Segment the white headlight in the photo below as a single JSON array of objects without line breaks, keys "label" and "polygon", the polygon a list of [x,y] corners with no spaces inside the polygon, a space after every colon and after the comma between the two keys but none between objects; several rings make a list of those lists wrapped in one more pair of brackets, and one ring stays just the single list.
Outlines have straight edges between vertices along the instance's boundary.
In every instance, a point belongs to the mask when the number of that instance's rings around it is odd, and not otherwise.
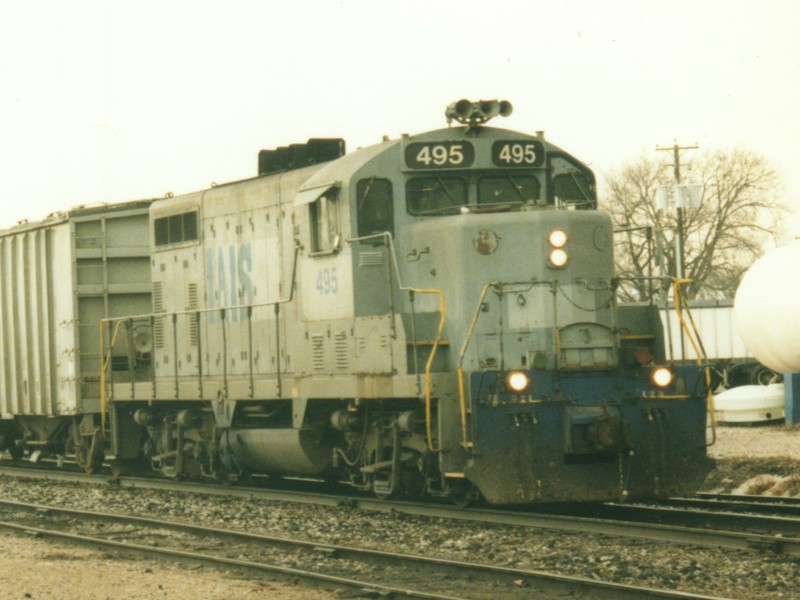
[{"label": "white headlight", "polygon": [[557,268],[562,268],[567,265],[568,259],[568,255],[566,251],[562,249],[555,249],[550,252],[548,259],[550,266]]},{"label": "white headlight", "polygon": [[651,381],[655,387],[665,388],[671,385],[673,381],[673,374],[670,369],[663,367],[658,367],[651,374]]},{"label": "white headlight", "polygon": [[568,236],[562,229],[556,229],[551,231],[548,237],[548,242],[552,247],[557,248],[563,248],[566,244],[568,240]]},{"label": "white headlight", "polygon": [[509,389],[515,392],[522,392],[529,386],[530,380],[526,373],[518,371],[508,372],[506,376],[506,384]]}]

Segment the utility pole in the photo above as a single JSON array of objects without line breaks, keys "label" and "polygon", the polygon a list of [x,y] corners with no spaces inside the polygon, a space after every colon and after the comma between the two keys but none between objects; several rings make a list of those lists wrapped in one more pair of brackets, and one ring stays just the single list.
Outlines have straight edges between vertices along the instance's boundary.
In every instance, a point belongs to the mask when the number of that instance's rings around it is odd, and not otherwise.
[{"label": "utility pole", "polygon": [[[676,267],[676,279],[684,279],[684,261],[683,257],[684,251],[684,220],[683,207],[676,204],[677,222],[675,257]],[[697,144],[690,146],[680,146],[676,141],[672,147],[656,147],[656,151],[673,151],[673,157],[674,175],[676,183],[675,193],[679,194],[680,174],[680,150],[690,150],[700,148]]]}]

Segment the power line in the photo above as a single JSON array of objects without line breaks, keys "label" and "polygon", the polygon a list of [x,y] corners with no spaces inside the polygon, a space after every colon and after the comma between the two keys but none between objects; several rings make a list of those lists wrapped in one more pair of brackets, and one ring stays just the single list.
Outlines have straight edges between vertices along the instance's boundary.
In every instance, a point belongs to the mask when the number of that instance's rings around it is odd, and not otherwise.
[{"label": "power line", "polygon": [[[676,267],[676,276],[679,280],[684,278],[684,218],[682,206],[676,206],[677,219],[676,228],[676,255],[675,259]],[[680,151],[697,149],[700,147],[696,144],[689,146],[680,146],[676,141],[672,147],[663,147],[657,146],[655,151],[673,151],[673,159],[674,175],[676,182],[676,186],[681,183],[680,174]]]},{"label": "power line", "polygon": [[673,151],[674,167],[674,174],[676,183],[680,183],[680,150],[687,150],[700,149],[697,144],[690,146],[680,146],[676,141],[672,147],[663,147],[657,146],[656,151]]}]

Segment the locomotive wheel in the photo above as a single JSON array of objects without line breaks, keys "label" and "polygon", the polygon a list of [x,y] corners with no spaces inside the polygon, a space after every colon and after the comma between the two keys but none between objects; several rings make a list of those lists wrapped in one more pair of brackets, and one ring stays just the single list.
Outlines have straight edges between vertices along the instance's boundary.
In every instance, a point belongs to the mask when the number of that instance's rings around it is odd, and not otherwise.
[{"label": "locomotive wheel", "polygon": [[227,468],[224,464],[220,463],[215,471],[216,479],[221,483],[225,485],[234,485],[246,482],[250,477],[250,473],[247,471],[237,467]]},{"label": "locomotive wheel", "polygon": [[470,482],[466,480],[460,480],[450,484],[451,493],[450,497],[454,505],[460,508],[465,508],[479,504],[481,500],[481,495],[478,489]]},{"label": "locomotive wheel", "polygon": [[144,461],[137,459],[123,459],[119,460],[115,460],[109,464],[112,475],[116,478],[123,476],[129,476],[146,473],[148,470],[146,463]]},{"label": "locomotive wheel", "polygon": [[[385,481],[377,478],[373,473],[371,485],[372,491],[375,497],[379,500],[385,501],[397,499],[399,497],[401,486],[399,482],[397,485],[386,485]],[[391,474],[386,477],[389,481],[391,478]]]},{"label": "locomotive wheel", "polygon": [[401,489],[404,496],[410,499],[419,500],[425,497],[426,493],[426,484],[425,479],[422,474],[416,469],[408,468],[403,470],[400,477],[401,485]]},{"label": "locomotive wheel", "polygon": [[382,500],[392,500],[400,498],[405,498],[417,500],[424,498],[426,490],[425,481],[423,476],[418,470],[411,468],[403,468],[400,474],[398,484],[389,492],[385,492],[381,491],[380,486],[376,486],[373,480],[373,492],[377,499]]},{"label": "locomotive wheel", "polygon": [[323,480],[327,489],[333,494],[343,493],[350,490],[350,487],[343,483],[342,478],[342,474],[338,472],[326,472],[323,476]]},{"label": "locomotive wheel", "polygon": [[110,464],[110,468],[112,475],[115,479],[125,475],[130,474],[126,464],[122,461],[114,461]]}]

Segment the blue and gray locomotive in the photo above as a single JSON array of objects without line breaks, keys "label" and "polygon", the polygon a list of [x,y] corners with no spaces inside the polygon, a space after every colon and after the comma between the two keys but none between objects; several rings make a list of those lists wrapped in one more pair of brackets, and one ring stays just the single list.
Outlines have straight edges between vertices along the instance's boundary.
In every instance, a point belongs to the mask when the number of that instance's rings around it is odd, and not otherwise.
[{"label": "blue and gray locomotive", "polygon": [[[544,138],[487,126],[490,117],[511,113],[509,102],[456,102],[445,114],[457,126],[391,140],[346,154],[341,139],[320,139],[260,153],[258,177],[152,202],[147,223],[151,309],[103,313],[95,403],[68,428],[69,445],[89,468],[104,456],[120,466],[144,462],[164,475],[237,478],[249,474],[309,476],[345,482],[380,496],[431,496],[505,504],[663,497],[695,490],[712,465],[706,456],[706,385],[702,368],[665,366],[660,320],[654,309],[616,305],[611,217],[598,210],[592,170]],[[26,435],[8,433],[18,448],[37,437],[23,424]]]}]

